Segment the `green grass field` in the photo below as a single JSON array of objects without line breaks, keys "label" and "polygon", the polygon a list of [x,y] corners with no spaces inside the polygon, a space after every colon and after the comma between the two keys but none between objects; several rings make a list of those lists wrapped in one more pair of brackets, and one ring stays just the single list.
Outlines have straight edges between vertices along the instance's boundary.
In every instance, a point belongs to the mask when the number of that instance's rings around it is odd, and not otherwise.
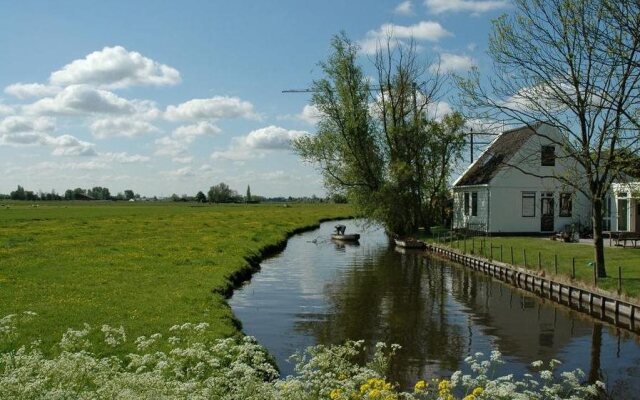
[{"label": "green grass field", "polygon": [[27,203],[6,203],[0,207],[0,316],[27,311],[38,312],[38,317],[21,328],[22,338],[3,346],[18,346],[40,337],[54,344],[68,327],[81,327],[85,322],[95,326],[106,324],[125,327],[129,337],[150,334],[184,322],[209,322],[213,337],[223,337],[237,333],[232,314],[222,294],[230,285],[230,277],[247,266],[246,257],[258,256],[262,248],[279,243],[294,229],[317,224],[319,220],[351,215],[351,208],[343,205],[317,205],[294,204],[287,208],[282,205],[202,205],[170,203],[108,203],[50,202],[34,207]]},{"label": "green grass field", "polygon": [[[549,240],[541,237],[495,237],[487,238],[475,237],[475,254],[483,255],[488,258],[491,254],[490,245],[493,245],[493,259],[500,261],[500,246],[502,246],[502,256],[504,262],[511,263],[511,249],[513,249],[514,264],[524,267],[524,257],[526,252],[527,268],[534,270],[538,270],[538,253],[540,253],[541,265],[547,275],[552,277],[555,273],[555,258],[557,254],[558,273],[568,279],[572,276],[572,261],[575,257],[575,265],[576,279],[588,285],[594,285],[593,267],[588,264],[594,260],[594,250],[592,245],[576,243],[567,243]],[[630,248],[605,247],[606,266],[608,278],[598,278],[597,286],[610,291],[616,292],[618,287],[618,266],[622,269],[622,293],[640,302],[640,248]],[[465,245],[464,240],[445,241],[446,245],[464,251]],[[471,253],[473,244],[470,237],[466,241],[466,252]],[[480,248],[484,243],[484,249]],[[438,239],[433,237],[429,240]]]}]

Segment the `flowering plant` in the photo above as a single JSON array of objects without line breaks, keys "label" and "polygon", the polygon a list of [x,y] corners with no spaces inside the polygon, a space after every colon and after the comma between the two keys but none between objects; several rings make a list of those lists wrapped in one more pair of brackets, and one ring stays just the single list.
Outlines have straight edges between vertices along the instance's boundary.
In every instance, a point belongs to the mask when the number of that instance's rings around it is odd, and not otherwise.
[{"label": "flowering plant", "polygon": [[[171,327],[167,333],[139,337],[134,340],[137,351],[124,356],[99,356],[91,351],[90,334],[97,330],[85,324],[80,330],[69,329],[62,337],[53,356],[45,356],[38,342],[0,354],[0,398],[23,399],[45,398],[50,399],[183,399],[222,399],[277,400],[321,399],[344,400],[367,399],[391,400],[410,399],[416,400],[545,399],[583,399],[597,396],[602,384],[582,385],[584,375],[580,370],[560,373],[561,381],[556,380],[554,369],[560,362],[552,361],[546,370],[540,361],[532,365],[538,369],[537,378],[529,374],[519,381],[511,375],[492,378],[489,373],[495,365],[502,363],[500,354],[494,351],[486,361],[480,353],[466,359],[472,373],[466,375],[459,371],[447,379],[419,380],[410,392],[402,391],[385,377],[389,362],[400,346],[378,343],[368,364],[359,365],[355,360],[364,353],[364,341],[348,341],[342,345],[324,346],[319,344],[291,357],[296,363],[296,375],[280,379],[277,368],[266,350],[250,337],[220,339],[209,343],[203,338],[209,324],[187,323]],[[0,318],[0,342],[14,339],[20,333],[16,326],[19,320],[34,317],[33,312]],[[127,342],[127,337],[123,328],[104,325],[100,329],[105,342],[114,349]]]}]

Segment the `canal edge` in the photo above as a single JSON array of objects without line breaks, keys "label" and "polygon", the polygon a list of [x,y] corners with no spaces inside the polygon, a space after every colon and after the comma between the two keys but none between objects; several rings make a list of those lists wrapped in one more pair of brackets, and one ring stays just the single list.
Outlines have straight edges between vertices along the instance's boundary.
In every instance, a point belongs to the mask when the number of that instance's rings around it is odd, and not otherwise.
[{"label": "canal edge", "polygon": [[426,250],[431,253],[458,263],[540,297],[560,304],[603,321],[631,331],[637,333],[640,309],[640,305],[600,292],[596,292],[589,288],[555,280],[509,264],[463,254],[450,249],[432,244],[426,244]]},{"label": "canal edge", "polygon": [[342,216],[318,219],[316,223],[298,227],[286,232],[284,238],[276,243],[269,244],[261,248],[254,254],[245,256],[244,259],[246,262],[243,266],[232,272],[227,278],[226,283],[223,287],[213,288],[210,292],[223,296],[225,305],[231,310],[231,321],[233,325],[241,335],[245,335],[242,329],[242,323],[235,315],[231,309],[227,300],[232,297],[234,290],[242,286],[245,282],[249,281],[254,274],[260,270],[260,264],[266,259],[274,256],[282,252],[287,246],[289,239],[295,235],[318,229],[322,223],[339,220],[351,220],[357,217],[352,216]]}]

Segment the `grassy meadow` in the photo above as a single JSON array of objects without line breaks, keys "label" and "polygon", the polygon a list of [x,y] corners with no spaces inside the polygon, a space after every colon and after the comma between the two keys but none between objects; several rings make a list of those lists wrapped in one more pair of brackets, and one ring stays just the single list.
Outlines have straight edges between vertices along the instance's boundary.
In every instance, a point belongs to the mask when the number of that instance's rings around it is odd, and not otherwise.
[{"label": "grassy meadow", "polygon": [[287,208],[282,205],[200,205],[181,203],[117,203],[45,202],[35,206],[24,202],[0,204],[0,316],[27,311],[37,312],[38,316],[21,326],[20,340],[0,345],[14,347],[38,338],[45,340],[44,346],[58,342],[62,334],[68,327],[80,327],[84,324],[123,326],[131,338],[166,330],[172,325],[187,322],[209,322],[212,337],[226,337],[238,332],[230,309],[222,294],[230,288],[232,275],[246,269],[248,257],[258,257],[262,249],[280,242],[295,229],[316,224],[322,219],[348,216],[352,212],[346,205],[294,204]]},{"label": "grassy meadow", "polygon": [[[521,266],[525,265],[525,254],[528,269],[538,270],[538,253],[540,253],[540,266],[548,276],[553,276],[555,272],[555,259],[557,255],[558,274],[570,279],[572,275],[573,258],[575,261],[575,278],[587,285],[594,285],[593,267],[589,264],[594,258],[594,249],[592,245],[579,243],[567,243],[560,241],[554,241],[541,237],[496,237],[486,238],[476,237],[473,245],[470,237],[466,241],[466,248],[463,240],[455,240],[451,241],[442,239],[446,245],[470,253],[475,245],[475,253],[489,258],[491,254],[490,246],[493,246],[493,259],[500,261],[500,246],[502,246],[502,257],[504,262],[511,263],[511,249],[513,249],[513,264]],[[636,302],[640,301],[640,248],[605,247],[606,266],[608,278],[598,278],[597,286],[616,293],[618,286],[618,266],[622,269],[622,294],[634,298]],[[438,240],[433,237],[429,240]]]}]

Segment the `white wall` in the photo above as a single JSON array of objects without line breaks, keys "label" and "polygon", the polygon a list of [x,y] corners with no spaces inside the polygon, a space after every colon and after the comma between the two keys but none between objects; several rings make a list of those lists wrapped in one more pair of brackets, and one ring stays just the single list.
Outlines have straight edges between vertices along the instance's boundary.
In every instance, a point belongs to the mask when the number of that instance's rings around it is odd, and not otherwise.
[{"label": "white wall", "polygon": [[[589,204],[585,196],[579,192],[573,194],[571,217],[560,217],[560,193],[567,192],[566,188],[559,186],[544,185],[543,189],[533,187],[491,187],[491,208],[490,212],[491,218],[491,232],[497,233],[506,232],[541,233],[541,196],[543,192],[552,192],[554,200],[554,231],[563,231],[566,225],[579,222],[583,225],[590,225],[590,211]],[[535,217],[522,217],[522,192],[535,192]]]},{"label": "white wall", "polygon": [[[453,228],[456,229],[466,228],[477,229],[481,226],[487,227],[490,203],[489,200],[489,194],[486,185],[481,185],[477,186],[468,186],[459,191],[455,187],[453,192],[454,202]],[[472,192],[477,192],[478,199],[477,202],[477,216],[472,215]],[[469,211],[468,215],[464,216],[464,193],[469,192]]]}]

